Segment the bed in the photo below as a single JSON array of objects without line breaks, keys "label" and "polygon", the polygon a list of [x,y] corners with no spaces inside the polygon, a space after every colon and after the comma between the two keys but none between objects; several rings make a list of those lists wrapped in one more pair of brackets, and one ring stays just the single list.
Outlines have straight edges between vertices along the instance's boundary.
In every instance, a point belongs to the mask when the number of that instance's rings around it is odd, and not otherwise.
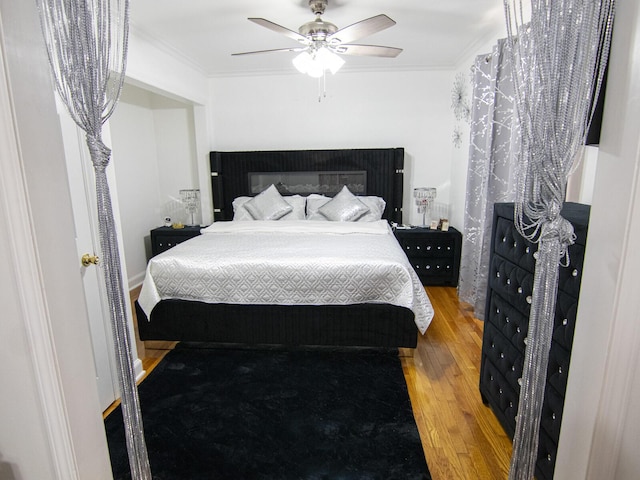
[{"label": "bed", "polygon": [[[138,328],[141,340],[195,341],[252,344],[360,346],[415,348],[418,335],[426,330],[433,315],[432,307],[420,282],[394,237],[388,222],[401,222],[404,150],[382,149],[246,152],[214,152],[210,154],[215,222],[202,230],[202,234],[151,259],[136,308]],[[352,204],[353,195],[367,207],[357,221],[340,221],[345,210],[333,211],[344,197]],[[291,208],[277,219],[247,216],[266,204],[270,210],[285,209],[285,204]],[[302,214],[298,214],[301,200],[304,204]]]}]

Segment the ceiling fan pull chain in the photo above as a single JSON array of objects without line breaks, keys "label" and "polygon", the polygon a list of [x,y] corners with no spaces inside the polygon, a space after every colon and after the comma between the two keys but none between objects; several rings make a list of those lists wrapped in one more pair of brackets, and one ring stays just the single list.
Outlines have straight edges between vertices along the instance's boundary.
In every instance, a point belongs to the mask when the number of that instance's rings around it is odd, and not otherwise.
[{"label": "ceiling fan pull chain", "polygon": [[322,81],[323,89],[322,88],[323,98],[326,98],[326,70],[323,71]]},{"label": "ceiling fan pull chain", "polygon": [[323,97],[326,98],[326,72],[324,69],[322,74],[318,79],[318,100],[319,104],[321,102]]}]

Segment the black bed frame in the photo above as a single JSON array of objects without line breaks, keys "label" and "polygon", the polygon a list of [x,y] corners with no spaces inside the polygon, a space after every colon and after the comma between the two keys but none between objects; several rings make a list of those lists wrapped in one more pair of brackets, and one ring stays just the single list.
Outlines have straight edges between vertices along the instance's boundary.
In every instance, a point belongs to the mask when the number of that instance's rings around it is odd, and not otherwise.
[{"label": "black bed frame", "polygon": [[[372,347],[416,347],[418,334],[413,312],[407,308],[384,304],[335,305],[307,306],[209,304],[182,300],[164,300],[154,307],[149,321],[136,302],[137,323],[141,340],[193,341],[252,344],[361,346]],[[214,219],[218,221],[231,220],[233,216],[232,200],[240,196],[253,196],[248,179],[252,172],[331,172],[366,171],[366,195],[381,196],[387,203],[383,218],[398,223],[402,222],[404,148],[381,149],[315,150],[238,152],[210,152],[210,158],[214,212]]]}]

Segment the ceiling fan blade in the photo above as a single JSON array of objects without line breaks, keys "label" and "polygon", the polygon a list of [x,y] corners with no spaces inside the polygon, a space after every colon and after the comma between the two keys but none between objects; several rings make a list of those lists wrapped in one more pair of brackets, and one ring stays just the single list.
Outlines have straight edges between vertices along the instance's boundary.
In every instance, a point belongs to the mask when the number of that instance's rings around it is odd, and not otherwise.
[{"label": "ceiling fan blade", "polygon": [[400,48],[383,46],[348,44],[341,44],[333,49],[336,53],[345,55],[364,56],[387,57],[396,57],[404,50]]},{"label": "ceiling fan blade", "polygon": [[263,18],[248,18],[250,21],[293,39],[301,43],[308,43],[307,38],[295,31],[294,31]]},{"label": "ceiling fan blade", "polygon": [[255,51],[235,53],[230,54],[233,56],[236,56],[267,53],[278,52],[299,52],[303,51],[307,49],[307,47],[295,47],[293,48],[288,48],[274,49]]},{"label": "ceiling fan blade", "polygon": [[342,43],[348,43],[373,34],[390,27],[397,23],[385,14],[381,14],[376,16],[360,21],[343,28],[328,36],[329,41],[333,40]]}]

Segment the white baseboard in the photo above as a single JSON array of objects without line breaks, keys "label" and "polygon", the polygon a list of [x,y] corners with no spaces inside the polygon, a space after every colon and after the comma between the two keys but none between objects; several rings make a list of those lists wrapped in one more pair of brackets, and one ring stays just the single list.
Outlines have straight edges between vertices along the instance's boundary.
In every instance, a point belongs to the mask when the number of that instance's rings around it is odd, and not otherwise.
[{"label": "white baseboard", "polygon": [[138,287],[143,283],[145,276],[146,271],[145,273],[144,271],[133,276],[128,278],[128,286],[129,290],[132,290]]},{"label": "white baseboard", "polygon": [[134,362],[134,371],[136,375],[136,382],[139,382],[145,374],[146,372],[143,368],[142,362],[138,357]]}]

